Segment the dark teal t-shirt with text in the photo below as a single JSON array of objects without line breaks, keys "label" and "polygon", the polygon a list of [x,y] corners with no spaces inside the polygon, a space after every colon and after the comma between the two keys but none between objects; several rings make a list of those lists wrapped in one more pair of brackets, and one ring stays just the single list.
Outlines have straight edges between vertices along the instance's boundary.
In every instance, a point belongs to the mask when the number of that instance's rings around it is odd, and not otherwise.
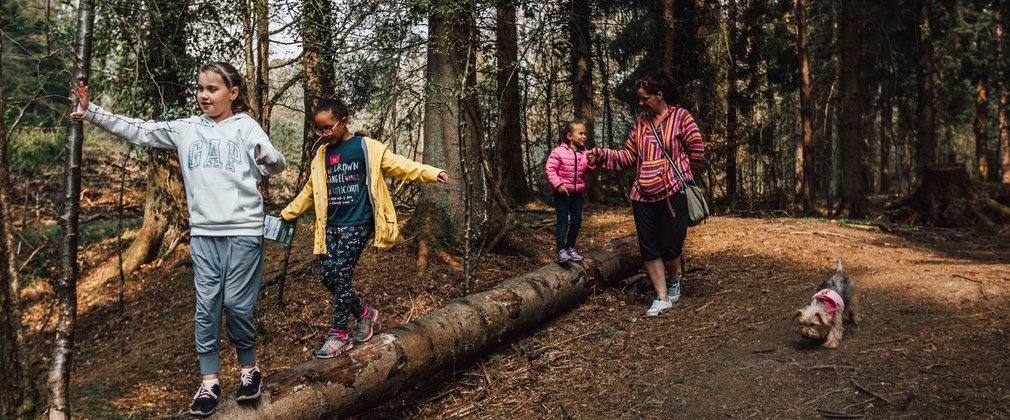
[{"label": "dark teal t-shirt with text", "polygon": [[362,137],[354,136],[347,140],[334,144],[328,145],[326,151],[326,173],[328,209],[327,227],[331,227],[364,225],[373,223],[373,212],[368,190],[366,158],[364,148],[364,141]]}]

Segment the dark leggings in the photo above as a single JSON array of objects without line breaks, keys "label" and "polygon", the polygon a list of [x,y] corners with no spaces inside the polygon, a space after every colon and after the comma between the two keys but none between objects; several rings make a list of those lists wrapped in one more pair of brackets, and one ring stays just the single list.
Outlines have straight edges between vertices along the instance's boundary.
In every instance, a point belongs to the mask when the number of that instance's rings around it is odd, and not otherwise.
[{"label": "dark leggings", "polygon": [[352,289],[352,278],[354,269],[374,227],[370,225],[334,227],[326,227],[326,254],[320,257],[320,279],[322,283],[333,295],[333,317],[331,325],[331,329],[343,331],[347,330],[349,312],[356,317],[364,311],[363,305]]}]

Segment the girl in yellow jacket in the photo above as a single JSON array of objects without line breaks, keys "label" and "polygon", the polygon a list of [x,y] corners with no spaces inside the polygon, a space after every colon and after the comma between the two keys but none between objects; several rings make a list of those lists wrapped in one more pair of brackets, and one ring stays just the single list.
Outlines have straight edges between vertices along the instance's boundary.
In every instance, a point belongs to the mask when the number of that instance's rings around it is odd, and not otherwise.
[{"label": "girl in yellow jacket", "polygon": [[446,183],[449,179],[446,171],[416,162],[393,153],[386,144],[370,138],[352,135],[347,129],[348,113],[346,105],[340,99],[329,99],[322,102],[314,112],[315,132],[326,141],[318,150],[312,162],[309,180],[300,193],[281,213],[283,220],[292,221],[311,207],[315,209],[314,253],[320,255],[320,280],[334,296],[332,323],[325,343],[316,353],[317,358],[332,358],[351,348],[352,344],[347,329],[349,312],[357,319],[354,340],[364,342],[372,337],[372,328],[380,311],[362,303],[352,290],[352,276],[354,268],[370,236],[374,233],[374,243],[377,248],[390,248],[395,242],[398,232],[394,207],[384,179],[385,173],[407,181]]}]

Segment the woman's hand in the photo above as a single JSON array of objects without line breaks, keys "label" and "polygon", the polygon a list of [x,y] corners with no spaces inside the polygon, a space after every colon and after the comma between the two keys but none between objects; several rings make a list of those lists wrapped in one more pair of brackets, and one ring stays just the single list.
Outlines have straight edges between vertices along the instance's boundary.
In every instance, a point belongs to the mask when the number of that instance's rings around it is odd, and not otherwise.
[{"label": "woman's hand", "polygon": [[448,175],[446,171],[441,171],[437,176],[437,182],[440,183],[447,184],[448,182]]},{"label": "woman's hand", "polygon": [[558,189],[558,192],[567,196],[569,196],[569,193],[567,189],[564,185],[560,185]]},{"label": "woman's hand", "polygon": [[84,84],[84,81],[78,81],[77,85],[71,84],[71,93],[78,99],[79,103],[77,110],[70,113],[69,116],[74,119],[80,119],[86,114],[89,106],[89,90],[88,86]]}]

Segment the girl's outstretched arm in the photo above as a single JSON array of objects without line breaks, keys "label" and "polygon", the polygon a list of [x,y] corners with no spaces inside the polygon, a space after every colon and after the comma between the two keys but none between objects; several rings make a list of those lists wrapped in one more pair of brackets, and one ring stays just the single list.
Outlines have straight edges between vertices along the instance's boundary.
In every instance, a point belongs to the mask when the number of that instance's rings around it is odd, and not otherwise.
[{"label": "girl's outstretched arm", "polygon": [[428,165],[422,164],[392,152],[386,145],[382,146],[387,148],[384,150],[381,163],[382,172],[407,181],[415,181],[427,183],[440,182],[444,183],[448,181],[448,177],[444,170]]},{"label": "girl's outstretched arm", "polygon": [[107,111],[89,101],[89,88],[81,81],[76,85],[72,87],[72,93],[80,100],[78,109],[70,114],[70,118],[82,118],[95,124],[109,132],[130,142],[138,145],[168,149],[177,149],[173,137],[176,131],[173,125],[178,121],[147,121],[115,114]]}]

